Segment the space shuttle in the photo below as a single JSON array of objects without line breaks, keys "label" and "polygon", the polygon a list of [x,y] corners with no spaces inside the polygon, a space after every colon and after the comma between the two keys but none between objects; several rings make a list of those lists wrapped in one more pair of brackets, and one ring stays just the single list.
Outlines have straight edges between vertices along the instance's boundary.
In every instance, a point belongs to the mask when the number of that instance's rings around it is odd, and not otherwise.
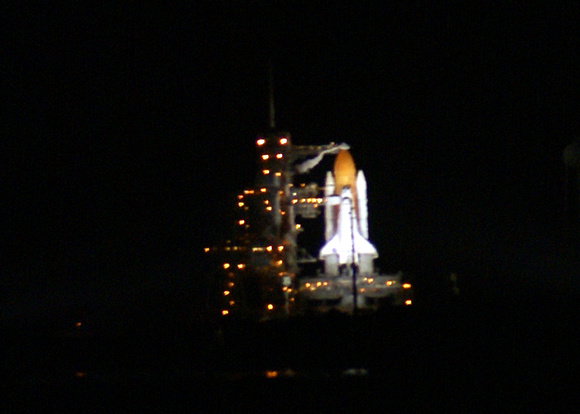
[{"label": "space shuttle", "polygon": [[319,258],[324,261],[325,274],[332,276],[338,276],[343,265],[357,265],[359,274],[364,275],[374,273],[373,260],[378,257],[377,249],[368,241],[368,224],[367,191],[366,179],[362,170],[357,171],[349,150],[340,150],[336,157],[332,172],[328,171],[326,175],[325,188],[325,236],[326,242],[319,252]]}]

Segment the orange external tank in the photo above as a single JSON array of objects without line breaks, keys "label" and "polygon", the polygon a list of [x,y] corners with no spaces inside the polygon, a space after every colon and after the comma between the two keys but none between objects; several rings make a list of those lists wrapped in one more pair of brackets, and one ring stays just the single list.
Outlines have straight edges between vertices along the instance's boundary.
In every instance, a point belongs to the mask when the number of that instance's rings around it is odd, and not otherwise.
[{"label": "orange external tank", "polygon": [[348,186],[351,190],[354,197],[356,193],[356,167],[353,158],[348,150],[340,150],[337,155],[334,164],[335,195],[340,195],[343,187]]}]

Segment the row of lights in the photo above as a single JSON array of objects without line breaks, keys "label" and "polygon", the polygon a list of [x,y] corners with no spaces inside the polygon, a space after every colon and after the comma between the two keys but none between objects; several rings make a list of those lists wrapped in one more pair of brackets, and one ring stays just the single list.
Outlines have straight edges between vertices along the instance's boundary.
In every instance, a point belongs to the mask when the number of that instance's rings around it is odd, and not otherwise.
[{"label": "row of lights", "polygon": [[[315,286],[318,287],[324,286],[328,286],[328,282],[326,281],[322,282],[318,281],[320,282],[316,282]],[[308,282],[306,282],[305,285],[306,288],[314,287],[312,283]]]},{"label": "row of lights", "polygon": [[[240,269],[244,269],[246,265],[242,263],[238,263],[240,264],[237,264],[237,268]],[[231,264],[229,263],[224,263],[223,266],[224,269],[227,269],[231,267]]]},{"label": "row of lights", "polygon": [[[243,200],[245,194],[246,195],[252,195],[256,193],[256,190],[252,189],[247,189],[243,191],[243,194],[239,194],[238,197],[239,200]],[[264,193],[268,190],[265,188],[260,188],[259,191],[263,193]]]},{"label": "row of lights", "polygon": [[[269,159],[270,157],[270,155],[268,154],[262,154],[261,158],[265,161]],[[283,154],[281,153],[277,153],[275,157],[277,159],[281,159],[283,158]]]},{"label": "row of lights", "polygon": [[[271,246],[263,247],[252,247],[252,252],[257,252],[266,251],[270,252],[274,250],[274,247],[270,245]],[[284,246],[280,245],[281,246],[277,246],[276,249],[277,250],[280,252],[281,252],[284,250]]]},{"label": "row of lights", "polygon": [[321,198],[303,198],[299,200],[297,199],[293,199],[292,202],[293,204],[300,203],[322,203],[323,199]]},{"label": "row of lights", "polygon": [[[226,251],[232,251],[230,250],[237,251],[242,251],[247,249],[243,246],[227,246],[223,248]],[[217,248],[216,247],[210,248],[211,247],[206,247],[203,249],[205,253],[208,253],[213,250],[217,250]]]},{"label": "row of lights", "polygon": [[[363,278],[363,281],[365,281],[370,284],[374,283],[374,278]],[[402,285],[403,289],[409,289],[413,286],[409,283],[405,283]],[[316,282],[316,286],[327,286],[328,282],[322,282],[318,281],[320,282]],[[388,286],[392,286],[394,283],[394,281],[390,280],[384,283]],[[310,282],[306,282],[304,287],[308,288],[312,285]]]},{"label": "row of lights", "polygon": [[[281,137],[279,140],[279,144],[281,145],[285,145],[288,143],[288,139],[285,137]],[[263,146],[266,142],[266,140],[262,138],[261,138],[257,140],[256,143],[259,146]]]}]

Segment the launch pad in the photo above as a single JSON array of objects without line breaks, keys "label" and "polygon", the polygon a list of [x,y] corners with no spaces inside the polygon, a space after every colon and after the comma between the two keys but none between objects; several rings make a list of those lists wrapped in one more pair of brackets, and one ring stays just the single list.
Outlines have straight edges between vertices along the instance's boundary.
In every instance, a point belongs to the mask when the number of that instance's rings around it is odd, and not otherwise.
[{"label": "launch pad", "polygon": [[[249,315],[267,318],[334,309],[353,313],[359,309],[375,309],[387,305],[412,305],[411,285],[402,281],[404,274],[382,275],[377,272],[373,263],[379,254],[369,239],[367,196],[367,182],[362,170],[357,171],[347,143],[303,146],[293,145],[289,132],[276,129],[273,93],[273,79],[270,65],[269,112],[269,131],[256,139],[259,169],[255,187],[244,190],[237,198],[238,216],[234,237],[219,248],[205,248],[206,253],[217,253],[220,270],[214,278],[219,299],[216,304],[222,316]],[[298,244],[298,235],[304,230],[295,218],[316,219],[320,214],[324,207],[325,241],[316,258]],[[324,186],[320,187],[317,183],[294,184],[295,175],[307,173],[318,165],[326,155],[336,155],[333,170],[327,172]],[[323,264],[323,270],[309,275],[303,266],[309,263]]]},{"label": "launch pad", "polygon": [[[349,313],[361,309],[375,310],[384,306],[412,304],[411,285],[403,282],[404,275],[400,273],[385,275],[377,272],[373,263],[379,254],[369,238],[366,177],[361,169],[357,171],[347,143],[310,146],[293,146],[289,132],[273,131],[257,138],[256,143],[260,168],[255,187],[244,190],[237,198],[238,216],[234,237],[220,248],[206,248],[206,253],[218,253],[220,270],[214,278],[219,299],[216,306],[223,317],[255,315],[260,318],[282,317],[306,312],[336,310]],[[298,244],[298,236],[304,229],[296,220],[318,219],[322,212],[324,217],[324,242],[316,258]],[[295,174],[305,174],[318,165],[326,155],[336,155],[333,171],[327,171],[324,186],[313,183],[294,184]],[[322,268],[312,274],[305,270],[308,263],[317,263]]]}]

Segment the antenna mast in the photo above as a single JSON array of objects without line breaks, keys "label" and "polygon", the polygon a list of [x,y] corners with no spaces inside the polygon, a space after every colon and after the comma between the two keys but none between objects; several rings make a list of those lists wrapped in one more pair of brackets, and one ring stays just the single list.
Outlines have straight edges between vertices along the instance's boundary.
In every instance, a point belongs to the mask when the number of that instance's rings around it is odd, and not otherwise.
[{"label": "antenna mast", "polygon": [[269,64],[269,125],[271,129],[275,129],[275,112],[274,101],[273,72],[272,63],[270,59]]}]

